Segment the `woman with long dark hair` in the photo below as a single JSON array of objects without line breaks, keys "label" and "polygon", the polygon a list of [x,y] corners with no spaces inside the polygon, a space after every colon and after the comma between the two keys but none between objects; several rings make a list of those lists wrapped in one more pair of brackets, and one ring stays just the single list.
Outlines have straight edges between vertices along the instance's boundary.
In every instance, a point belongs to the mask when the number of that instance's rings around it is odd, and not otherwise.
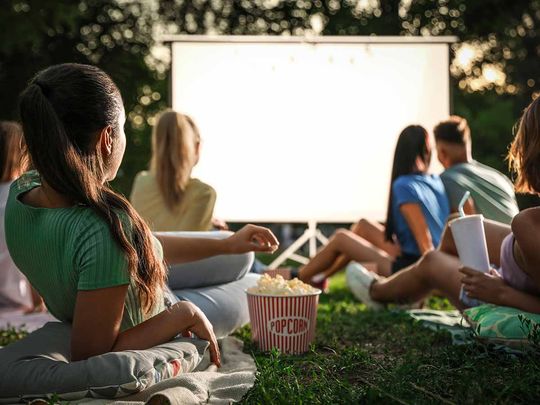
[{"label": "woman with long dark hair", "polygon": [[431,149],[427,132],[423,127],[415,125],[406,127],[399,136],[394,155],[388,203],[386,223],[384,227],[375,225],[363,220],[351,230],[338,230],[327,244],[299,273],[301,280],[317,283],[341,269],[351,260],[359,262],[375,262],[377,266],[377,273],[387,276],[415,262],[424,254],[437,246],[449,213],[449,206],[442,182],[437,175],[427,174],[431,156]]},{"label": "woman with long dark hair", "polygon": [[[382,277],[368,270],[356,263],[349,264],[347,271],[347,280],[353,294],[370,308],[379,309],[386,303],[409,303],[423,300],[435,289],[450,300],[455,307],[461,310],[467,308],[468,304],[461,301],[460,296],[461,287],[466,292],[469,298],[501,306],[516,308],[527,312],[540,313],[540,256],[538,247],[540,238],[540,207],[525,209],[514,217],[510,226],[506,224],[484,219],[484,226],[489,262],[495,267],[485,273],[463,266],[459,259],[453,236],[447,227],[443,234],[441,243],[438,249],[427,253],[416,263],[389,277]],[[509,150],[508,158],[511,168],[516,176],[515,186],[517,191],[540,195],[540,97],[534,100],[525,110],[519,123],[518,130]]]},{"label": "woman with long dark hair", "polygon": [[210,342],[211,359],[219,365],[219,353],[212,325],[199,308],[187,301],[169,305],[166,288],[167,270],[165,263],[182,263],[220,254],[275,250],[278,241],[267,229],[249,225],[227,239],[194,239],[163,235],[153,236],[148,227],[125,198],[116,193],[107,184],[115,177],[123,157],[126,143],[124,131],[125,113],[120,92],[109,76],[96,67],[76,64],[61,64],[43,70],[34,77],[21,95],[20,111],[26,142],[35,171],[27,172],[12,184],[7,205],[5,222],[7,244],[13,260],[43,298],[48,309],[59,320],[72,323],[71,360],[79,360],[107,352],[131,349],[145,349],[164,342],[179,334],[193,333]]}]

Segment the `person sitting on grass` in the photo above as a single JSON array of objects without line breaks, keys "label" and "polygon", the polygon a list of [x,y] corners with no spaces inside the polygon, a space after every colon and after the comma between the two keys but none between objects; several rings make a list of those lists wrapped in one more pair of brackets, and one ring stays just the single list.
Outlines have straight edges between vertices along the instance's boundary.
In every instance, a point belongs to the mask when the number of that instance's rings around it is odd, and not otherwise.
[{"label": "person sitting on grass", "polygon": [[434,129],[438,159],[446,170],[440,175],[448,195],[452,212],[457,212],[459,203],[466,191],[471,192],[471,197],[464,206],[465,213],[470,214],[479,213],[488,219],[510,225],[511,220],[519,211],[513,186],[510,180],[500,172],[476,161],[472,158],[470,129],[465,119],[458,116],[452,116],[448,120],[440,122]]},{"label": "person sitting on grass", "polygon": [[[141,171],[136,175],[131,193],[130,200],[137,212],[147,223],[153,232],[184,232],[183,236],[192,236],[185,232],[228,231],[227,223],[213,216],[216,199],[216,191],[209,185],[190,176],[200,157],[201,141],[199,130],[190,116],[169,110],[162,113],[153,129],[152,140],[152,155],[149,171]],[[231,255],[222,261],[217,259],[205,263],[209,266],[223,266],[249,270],[255,273],[262,273],[266,267],[257,259],[253,260],[249,257],[237,257],[233,261]],[[181,277],[183,272],[197,269],[202,273],[202,262],[180,266],[169,279],[171,286],[186,284],[177,282],[176,276]],[[223,238],[225,234],[214,233],[206,235],[216,238]]]},{"label": "person sitting on grass", "polygon": [[376,262],[378,274],[388,276],[415,262],[424,254],[434,249],[439,243],[449,212],[449,205],[443,184],[437,175],[427,174],[431,158],[431,150],[428,133],[423,127],[415,125],[406,127],[400,134],[395,150],[391,179],[386,223],[386,227],[371,225],[366,221],[359,222],[366,229],[360,236],[350,230],[338,230],[330,240],[310,262],[299,271],[299,278],[306,282],[316,282],[333,274],[344,267],[350,260]]},{"label": "person sitting on grass", "polygon": [[[21,95],[20,110],[25,139],[35,171],[27,172],[12,184],[5,214],[6,241],[13,260],[43,298],[51,314],[60,320],[71,324],[71,361],[81,360],[108,352],[135,349],[146,349],[165,342],[180,334],[188,335],[192,333],[209,342],[212,362],[220,364],[219,352],[212,324],[197,306],[188,301],[172,303],[166,287],[167,271],[164,261],[171,264],[197,260],[218,254],[241,253],[255,250],[269,252],[276,250],[277,241],[269,229],[248,225],[225,240],[184,238],[164,235],[153,236],[148,227],[125,198],[113,191],[107,184],[116,175],[124,154],[126,142],[124,130],[125,113],[120,92],[110,77],[97,67],[77,64],[63,64],[50,67],[38,73]],[[218,303],[220,313],[224,318],[234,309]],[[219,287],[226,292],[231,283]]]},{"label": "person sitting on grass", "polygon": [[193,120],[189,116],[173,111],[167,111],[161,114],[153,130],[152,141],[152,155],[149,171],[141,171],[135,178],[130,199],[133,206],[153,231],[208,231],[216,227],[220,229],[226,229],[226,224],[213,218],[213,212],[216,199],[216,192],[211,186],[197,179],[191,177],[192,170],[199,160],[201,143],[199,131]]},{"label": "person sitting on grass", "polygon": [[28,169],[28,161],[25,149],[22,127],[18,123],[9,121],[0,121],[0,128],[0,252],[0,308],[22,309],[26,312],[36,312],[44,310],[42,301],[38,295],[33,293],[32,289],[26,278],[19,270],[13,262],[6,245],[4,222],[5,209],[11,183]]},{"label": "person sitting on grass", "polygon": [[[437,290],[449,299],[454,306],[461,310],[467,308],[459,299],[461,285],[469,297],[488,303],[516,308],[527,312],[540,313],[540,250],[538,244],[540,237],[540,208],[531,208],[521,212],[515,216],[510,226],[492,221],[486,220],[484,225],[489,259],[498,269],[491,269],[489,273],[483,273],[463,266],[457,256],[456,248],[450,230],[446,229],[439,249],[426,254],[418,262],[396,274],[385,278],[367,270],[357,263],[351,263],[347,269],[347,280],[353,294],[370,307],[380,308],[382,303],[396,302],[401,303],[416,302],[428,296],[433,290]],[[521,119],[518,131],[510,149],[508,157],[512,168],[517,175],[516,190],[521,192],[540,193],[540,97],[534,100],[526,109]]]}]

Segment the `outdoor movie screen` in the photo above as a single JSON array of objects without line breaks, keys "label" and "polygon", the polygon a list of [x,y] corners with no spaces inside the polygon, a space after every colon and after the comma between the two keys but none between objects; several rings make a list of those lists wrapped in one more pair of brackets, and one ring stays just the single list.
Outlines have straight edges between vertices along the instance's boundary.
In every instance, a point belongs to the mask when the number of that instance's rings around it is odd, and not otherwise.
[{"label": "outdoor movie screen", "polygon": [[[448,43],[412,41],[377,43],[365,38],[350,39],[342,43],[336,38],[320,42],[306,42],[276,39],[260,41],[222,37],[217,40],[185,38],[172,44],[172,108],[193,117],[200,129],[202,140],[201,159],[193,174],[217,190],[216,216],[232,222],[353,222],[363,217],[379,220],[385,219],[394,147],[400,131],[409,124],[421,124],[431,133],[434,124],[450,115]],[[434,172],[440,171],[434,154],[432,163]]]}]

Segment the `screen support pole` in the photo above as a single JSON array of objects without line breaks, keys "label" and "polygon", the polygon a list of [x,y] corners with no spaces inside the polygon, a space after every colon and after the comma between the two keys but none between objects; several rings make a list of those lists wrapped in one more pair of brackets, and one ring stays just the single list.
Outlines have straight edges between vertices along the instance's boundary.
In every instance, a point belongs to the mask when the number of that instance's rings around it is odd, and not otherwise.
[{"label": "screen support pole", "polygon": [[[302,236],[294,242],[284,251],[269,265],[269,269],[273,269],[277,268],[288,259],[295,261],[302,264],[307,264],[310,258],[315,256],[317,249],[317,241],[324,245],[328,244],[328,240],[317,227],[317,222],[311,219],[308,223],[308,227],[304,232]],[[307,243],[309,243],[309,259],[297,253],[298,250]]]}]

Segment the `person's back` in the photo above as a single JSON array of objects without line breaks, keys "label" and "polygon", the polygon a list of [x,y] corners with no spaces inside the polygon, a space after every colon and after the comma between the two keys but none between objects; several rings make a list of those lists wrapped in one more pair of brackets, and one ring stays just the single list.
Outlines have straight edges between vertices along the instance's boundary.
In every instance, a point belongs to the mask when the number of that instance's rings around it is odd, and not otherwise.
[{"label": "person's back", "polygon": [[[127,259],[114,239],[106,222],[90,208],[81,204],[63,208],[50,208],[34,207],[21,201],[24,195],[41,184],[39,174],[33,170],[18,178],[12,185],[6,208],[5,228],[9,250],[14,261],[32,282],[34,287],[44,299],[51,314],[61,321],[72,323],[78,291],[85,291],[130,284]],[[135,286],[130,285],[122,320],[121,331],[145,321]],[[154,315],[164,309],[164,305],[157,305],[146,317]]]},{"label": "person's back", "polygon": [[448,120],[440,122],[434,129],[434,133],[437,146],[438,157],[445,169],[441,176],[449,198],[452,212],[457,212],[459,203],[467,190],[471,193],[471,199],[465,204],[465,210],[467,214],[479,213],[488,219],[503,223],[510,224],[511,220],[519,211],[513,186],[509,179],[497,170],[477,162],[472,159],[470,130],[465,119],[457,116],[452,116]]},{"label": "person's back", "polygon": [[516,200],[513,185],[509,179],[498,171],[490,167],[475,161],[456,164],[450,167],[441,174],[441,178],[447,191],[452,208],[456,210],[459,203],[465,191],[470,191],[476,211],[488,219],[503,223],[510,224],[512,219],[519,211]]},{"label": "person's back", "polygon": [[450,212],[448,201],[445,190],[440,178],[436,175],[420,174],[410,174],[400,176],[395,180],[392,186],[392,190],[393,198],[392,203],[395,226],[394,231],[401,247],[402,252],[407,255],[419,257],[421,254],[412,230],[399,208],[404,204],[413,203],[419,205],[421,209],[432,240],[433,246],[438,246],[445,224]]},{"label": "person's back", "polygon": [[153,231],[207,231],[212,229],[213,212],[216,199],[216,192],[211,186],[191,177],[192,170],[199,160],[200,148],[200,136],[199,131],[193,120],[188,115],[169,110],[161,114],[153,130],[152,139],[152,156],[150,164],[150,170],[138,173],[135,179],[130,199],[134,207],[150,226]]},{"label": "person's back", "polygon": [[157,182],[155,174],[150,171],[143,171],[136,174],[130,198],[132,205],[145,220],[153,231],[207,231],[212,229],[213,212],[216,199],[216,192],[211,186],[197,179],[190,178],[186,186],[179,204],[172,211],[168,206]]}]

